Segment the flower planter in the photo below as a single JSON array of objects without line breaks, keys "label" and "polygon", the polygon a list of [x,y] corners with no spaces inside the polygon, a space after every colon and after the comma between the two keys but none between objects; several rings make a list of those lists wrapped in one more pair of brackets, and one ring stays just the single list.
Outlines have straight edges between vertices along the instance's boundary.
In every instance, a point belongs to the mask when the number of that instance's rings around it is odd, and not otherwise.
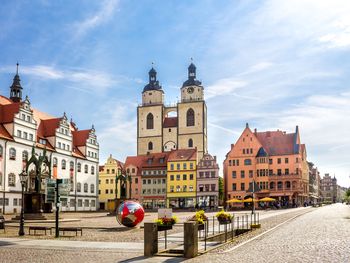
[{"label": "flower planter", "polygon": [[204,230],[205,225],[203,224],[198,224],[198,231],[203,230]]},{"label": "flower planter", "polygon": [[170,229],[172,229],[172,225],[158,225],[157,227],[158,231],[172,230]]},{"label": "flower planter", "polygon": [[222,219],[218,218],[219,224],[223,225],[230,224],[231,223],[231,219],[227,218]]}]

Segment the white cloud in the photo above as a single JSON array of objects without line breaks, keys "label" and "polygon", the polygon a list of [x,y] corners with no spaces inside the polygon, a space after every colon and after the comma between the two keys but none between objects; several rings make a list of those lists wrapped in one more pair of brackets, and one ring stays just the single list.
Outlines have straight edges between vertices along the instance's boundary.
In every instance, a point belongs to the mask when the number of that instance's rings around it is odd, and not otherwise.
[{"label": "white cloud", "polygon": [[213,98],[217,96],[222,96],[231,94],[236,90],[243,87],[247,86],[247,83],[244,81],[235,79],[227,78],[225,79],[221,79],[212,85],[208,86],[206,89],[206,98],[209,99]]},{"label": "white cloud", "polygon": [[76,37],[81,37],[85,35],[89,31],[109,21],[112,17],[114,13],[117,8],[119,1],[117,0],[104,0],[106,1],[101,1],[101,4],[99,9],[93,14],[82,21],[76,22],[73,26],[73,33],[74,33]]}]

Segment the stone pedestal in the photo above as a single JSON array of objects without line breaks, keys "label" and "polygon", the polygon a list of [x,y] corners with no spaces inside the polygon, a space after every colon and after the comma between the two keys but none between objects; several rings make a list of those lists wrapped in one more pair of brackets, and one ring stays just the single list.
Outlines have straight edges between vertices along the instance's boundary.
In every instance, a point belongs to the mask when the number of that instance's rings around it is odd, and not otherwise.
[{"label": "stone pedestal", "polygon": [[24,196],[24,213],[32,214],[35,213],[41,213],[43,212],[43,208],[42,205],[44,202],[44,195],[39,193],[25,193]]},{"label": "stone pedestal", "polygon": [[198,224],[195,222],[185,222],[184,225],[184,257],[187,258],[192,258],[197,256],[198,254]]},{"label": "stone pedestal", "polygon": [[144,256],[148,256],[147,257],[155,255],[157,252],[158,254],[158,233],[157,224],[155,223],[144,223]]}]

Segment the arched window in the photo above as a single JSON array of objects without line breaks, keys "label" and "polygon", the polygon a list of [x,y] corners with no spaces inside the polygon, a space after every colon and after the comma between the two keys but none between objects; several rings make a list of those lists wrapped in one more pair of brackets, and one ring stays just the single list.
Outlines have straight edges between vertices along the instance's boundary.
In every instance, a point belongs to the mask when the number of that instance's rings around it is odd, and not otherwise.
[{"label": "arched window", "polygon": [[187,112],[187,116],[186,121],[187,119],[187,126],[194,126],[195,124],[195,118],[194,111],[191,107]]},{"label": "arched window", "polygon": [[95,169],[94,168],[96,167],[92,166],[91,167],[91,174],[94,175],[95,173]]},{"label": "arched window", "polygon": [[0,146],[0,157],[4,156],[3,155],[3,148],[1,144]]},{"label": "arched window", "polygon": [[23,151],[22,154],[22,159],[23,161],[27,161],[28,159],[28,152],[27,151]]},{"label": "arched window", "polygon": [[193,140],[191,139],[189,139],[188,144],[189,149],[190,148],[193,147]]},{"label": "arched window", "polygon": [[74,169],[74,162],[72,160],[70,163],[70,170],[73,171]]},{"label": "arched window", "polygon": [[88,165],[86,165],[88,164],[84,165],[84,173],[88,173]]},{"label": "arched window", "polygon": [[81,162],[77,163],[77,171],[80,172],[81,172],[81,163],[79,163]]},{"label": "arched window", "polygon": [[86,183],[84,183],[84,192],[87,193],[88,191],[88,184]]},{"label": "arched window", "polygon": [[63,159],[62,158],[61,165],[62,170],[65,170],[66,168],[66,161]]},{"label": "arched window", "polygon": [[90,187],[90,192],[93,193],[95,192],[95,188],[94,184],[91,184]]},{"label": "arched window", "polygon": [[154,118],[152,113],[149,113],[147,116],[147,129],[153,129],[154,127]]},{"label": "arched window", "polygon": [[153,150],[153,144],[154,143],[150,142],[148,144],[148,150]]},{"label": "arched window", "polygon": [[53,159],[53,167],[57,167],[57,165],[58,161],[56,157],[54,158]]},{"label": "arched window", "polygon": [[14,173],[10,173],[8,176],[8,186],[11,187],[15,187],[16,185],[16,177]]},{"label": "arched window", "polygon": [[77,192],[81,192],[81,183],[77,183]]},{"label": "arched window", "polygon": [[9,153],[9,159],[14,160],[16,159],[16,150],[14,148],[10,148]]}]

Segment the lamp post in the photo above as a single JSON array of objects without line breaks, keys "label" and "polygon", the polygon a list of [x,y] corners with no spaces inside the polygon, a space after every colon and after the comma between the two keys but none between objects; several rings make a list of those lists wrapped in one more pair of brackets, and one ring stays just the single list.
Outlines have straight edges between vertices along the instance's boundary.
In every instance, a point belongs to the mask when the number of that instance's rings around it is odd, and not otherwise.
[{"label": "lamp post", "polygon": [[24,169],[19,175],[22,188],[22,199],[21,210],[20,223],[19,232],[19,236],[23,236],[25,234],[24,231],[24,188],[27,182],[27,178],[28,178],[27,174]]}]

